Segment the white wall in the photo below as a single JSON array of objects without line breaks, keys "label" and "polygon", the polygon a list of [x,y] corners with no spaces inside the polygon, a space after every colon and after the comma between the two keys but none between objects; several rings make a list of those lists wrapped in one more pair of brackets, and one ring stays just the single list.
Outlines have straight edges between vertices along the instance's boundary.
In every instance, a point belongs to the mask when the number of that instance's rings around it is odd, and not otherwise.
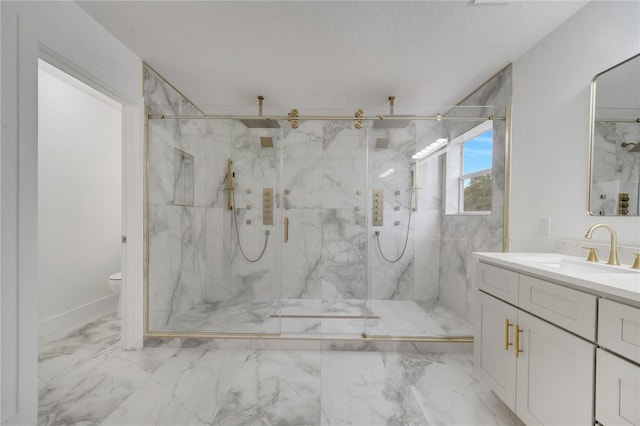
[{"label": "white wall", "polygon": [[[597,223],[607,223],[617,230],[620,244],[640,246],[640,219],[627,217],[594,217],[587,214],[587,189],[590,83],[594,75],[640,52],[640,1],[595,1],[586,5],[569,20],[514,63],[513,94],[511,225],[511,251],[554,251],[554,239],[583,240],[588,227]],[[551,217],[551,236],[539,235],[537,222],[543,217]],[[600,229],[593,236],[594,241],[609,242],[609,234]]]},{"label": "white wall", "polygon": [[122,106],[104,95],[41,60],[38,80],[38,220],[39,333],[41,342],[57,330],[70,331],[116,308],[117,298],[109,289],[106,278],[121,269],[121,220]]},{"label": "white wall", "polygon": [[133,243],[127,243],[125,253],[127,277],[125,292],[131,288],[142,294],[142,189],[143,185],[141,60],[100,26],[73,2],[21,2],[1,1],[0,6],[1,79],[0,174],[0,263],[1,337],[0,360],[1,390],[0,421],[4,424],[37,424],[37,374],[38,302],[37,249],[37,119],[38,113],[37,96],[38,56],[45,57],[60,68],[123,103],[123,151],[125,163],[124,182],[132,189],[125,192],[127,216],[125,231]]}]

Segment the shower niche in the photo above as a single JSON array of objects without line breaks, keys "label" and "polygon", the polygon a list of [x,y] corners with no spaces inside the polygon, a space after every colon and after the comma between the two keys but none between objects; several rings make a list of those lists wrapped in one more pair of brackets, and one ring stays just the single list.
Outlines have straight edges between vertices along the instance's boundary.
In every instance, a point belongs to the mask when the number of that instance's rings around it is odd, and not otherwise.
[{"label": "shower niche", "polygon": [[[432,142],[464,130],[459,121],[397,119],[378,127],[372,122],[330,118],[310,120],[263,118],[261,98],[258,116],[239,119],[208,117],[176,91],[149,67],[145,67],[145,95],[149,108],[148,131],[148,214],[145,336],[150,337],[207,337],[376,340],[470,341],[473,331],[467,315],[471,291],[464,265],[453,264],[459,252],[482,249],[451,235],[464,228],[450,223],[443,213],[442,181],[445,174],[445,150],[417,162],[412,156]],[[496,221],[485,230],[494,246],[502,224]],[[466,110],[471,117],[498,112],[495,107]],[[505,132],[505,121],[495,121],[497,127]],[[486,247],[486,251],[499,251],[502,247]],[[460,300],[449,300],[455,292]]]},{"label": "shower niche", "polygon": [[174,201],[174,205],[193,206],[194,194],[194,157],[186,152],[174,147],[174,176],[173,174]]}]

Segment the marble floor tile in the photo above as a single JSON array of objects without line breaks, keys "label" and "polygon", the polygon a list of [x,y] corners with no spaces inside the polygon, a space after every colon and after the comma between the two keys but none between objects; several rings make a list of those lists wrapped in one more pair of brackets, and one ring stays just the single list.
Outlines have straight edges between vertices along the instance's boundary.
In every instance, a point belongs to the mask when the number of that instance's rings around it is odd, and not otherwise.
[{"label": "marble floor tile", "polygon": [[397,375],[403,371],[386,370],[382,352],[324,352],[322,360],[322,425],[413,425],[428,424],[417,401],[412,396],[409,388],[403,385]]},{"label": "marble floor tile", "polygon": [[474,334],[474,329],[472,324],[462,317],[446,307],[442,304],[436,301],[415,301],[426,313],[432,319],[449,335],[461,335],[470,336]]},{"label": "marble floor tile", "polygon": [[77,334],[41,347],[40,368],[39,425],[98,424],[135,426],[152,425],[367,425],[523,425],[515,415],[474,375],[471,353],[442,354],[370,352],[354,346],[355,351],[327,351],[321,350],[293,351],[209,349],[198,348],[176,349],[158,347],[135,351],[122,351],[117,342],[118,331],[109,324],[110,317],[86,329],[103,330],[104,334],[85,332],[86,342]]},{"label": "marble floor tile", "polygon": [[403,379],[410,387],[413,395],[420,405],[429,424],[448,425],[506,425],[523,426],[522,422],[491,392],[487,386],[481,383],[473,371],[471,354],[424,354],[420,355],[408,354],[389,354],[390,365],[398,362],[402,364],[404,375]]},{"label": "marble floor tile", "polygon": [[209,351],[184,349],[177,352],[156,371],[151,378],[141,386],[123,403],[104,420],[103,425],[154,425],[211,424],[238,373],[252,352],[239,350]]},{"label": "marble floor tile", "polygon": [[309,351],[259,351],[250,355],[238,374],[236,379],[213,422],[214,425],[315,425],[320,424],[321,352]]},{"label": "marble floor tile", "polygon": [[[124,351],[114,345],[106,348],[100,348],[90,356],[77,358],[76,362],[59,372],[46,371],[47,381],[42,380],[39,392],[39,408],[38,421],[39,425],[94,424],[102,421],[143,383],[165,362],[175,353],[176,349],[164,348],[155,348],[138,351]],[[50,363],[45,369],[55,368]]]}]

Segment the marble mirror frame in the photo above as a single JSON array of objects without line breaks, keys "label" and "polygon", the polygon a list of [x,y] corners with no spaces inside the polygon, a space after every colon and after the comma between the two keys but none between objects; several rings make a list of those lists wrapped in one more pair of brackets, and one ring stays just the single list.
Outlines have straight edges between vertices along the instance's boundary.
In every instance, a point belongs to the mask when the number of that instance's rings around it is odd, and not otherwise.
[{"label": "marble mirror frame", "polygon": [[[619,183],[623,180],[631,181],[636,175],[640,175],[640,153],[630,152],[634,144],[640,144],[640,72],[634,74],[634,69],[640,70],[640,53],[639,53],[595,75],[591,82],[589,132],[589,160],[588,175],[587,214],[594,216],[621,216],[638,217],[637,207],[639,203],[640,192],[639,183],[628,194],[631,200],[627,200],[628,214],[621,214],[619,195],[629,188]],[[612,104],[611,99],[630,92],[633,99],[629,105]],[[597,83],[603,76],[608,78],[605,92]],[[606,170],[611,171],[611,181],[602,181],[602,176],[608,176]],[[606,112],[604,117],[597,112],[599,108]],[[620,78],[630,73],[632,79]],[[633,98],[633,93],[637,93],[637,99]]]}]

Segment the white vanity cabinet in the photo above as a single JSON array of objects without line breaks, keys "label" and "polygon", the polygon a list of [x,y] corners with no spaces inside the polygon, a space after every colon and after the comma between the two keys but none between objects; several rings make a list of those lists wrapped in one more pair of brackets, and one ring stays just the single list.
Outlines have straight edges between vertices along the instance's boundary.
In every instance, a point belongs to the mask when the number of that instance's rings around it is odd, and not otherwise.
[{"label": "white vanity cabinet", "polygon": [[594,345],[480,290],[477,297],[476,312],[475,368],[479,375],[521,420],[527,424],[543,425],[560,424],[565,425],[592,424],[593,400],[593,377]]},{"label": "white vanity cabinet", "polygon": [[526,425],[640,425],[640,272],[588,262],[582,259],[560,254],[494,253],[474,253],[479,260],[476,271],[476,323],[474,353],[474,367],[480,377]]},{"label": "white vanity cabinet", "polygon": [[598,344],[602,347],[597,350],[596,363],[596,420],[602,425],[640,425],[640,309],[613,301],[601,299],[600,304],[598,326]]}]

